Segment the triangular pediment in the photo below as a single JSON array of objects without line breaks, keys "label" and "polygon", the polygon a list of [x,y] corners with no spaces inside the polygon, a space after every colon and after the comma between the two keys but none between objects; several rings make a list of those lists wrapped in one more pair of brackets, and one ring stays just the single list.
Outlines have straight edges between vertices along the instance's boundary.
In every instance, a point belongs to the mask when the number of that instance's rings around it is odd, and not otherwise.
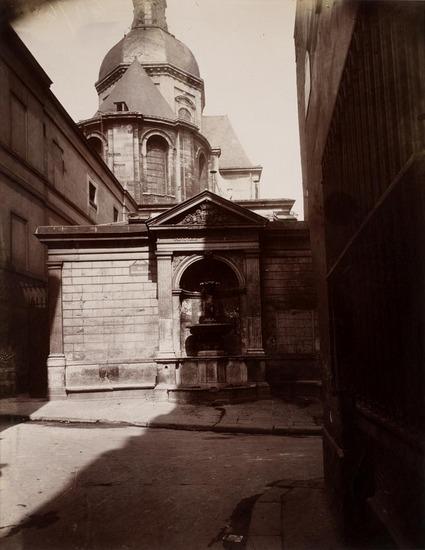
[{"label": "triangular pediment", "polygon": [[150,229],[175,227],[180,228],[196,229],[201,228],[238,228],[259,228],[267,225],[267,219],[251,211],[217,195],[209,191],[204,191],[199,194],[176,206],[154,218],[148,221],[147,224]]}]

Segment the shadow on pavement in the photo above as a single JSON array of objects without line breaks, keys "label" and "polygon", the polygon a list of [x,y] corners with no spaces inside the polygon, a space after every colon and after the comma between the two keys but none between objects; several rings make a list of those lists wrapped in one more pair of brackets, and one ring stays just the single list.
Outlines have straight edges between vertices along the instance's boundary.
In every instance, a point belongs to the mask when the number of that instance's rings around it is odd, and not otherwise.
[{"label": "shadow on pavement", "polygon": [[[48,402],[44,400],[37,401],[26,396],[19,396],[14,398],[8,398],[0,399],[0,432],[21,423],[30,421],[30,416]],[[6,406],[1,406],[6,404]]]},{"label": "shadow on pavement", "polygon": [[[309,479],[322,477],[321,439],[317,437],[297,438],[195,432],[129,427],[109,427],[43,424],[28,423],[16,426],[7,434],[10,448],[16,450],[16,461],[6,481],[6,495],[9,511],[4,510],[10,523],[1,522],[2,546],[3,550],[83,550],[141,550],[195,550],[205,548],[244,548],[251,510],[258,496],[264,493],[276,479]],[[241,536],[241,542],[235,543],[229,535]]]}]

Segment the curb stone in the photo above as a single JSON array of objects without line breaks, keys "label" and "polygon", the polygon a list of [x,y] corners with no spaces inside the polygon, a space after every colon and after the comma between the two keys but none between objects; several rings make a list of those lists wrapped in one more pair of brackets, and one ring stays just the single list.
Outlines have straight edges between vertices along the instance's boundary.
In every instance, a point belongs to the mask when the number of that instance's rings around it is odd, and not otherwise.
[{"label": "curb stone", "polygon": [[67,417],[33,417],[30,415],[8,414],[0,414],[0,420],[4,421],[21,422],[34,422],[49,423],[56,422],[66,424],[89,424],[121,426],[130,426],[154,429],[166,429],[192,431],[210,431],[218,433],[231,433],[267,435],[308,436],[319,436],[322,432],[321,426],[287,427],[275,427],[269,428],[238,425],[231,425],[186,423],[167,422],[155,421],[132,421],[97,419],[86,419]]}]

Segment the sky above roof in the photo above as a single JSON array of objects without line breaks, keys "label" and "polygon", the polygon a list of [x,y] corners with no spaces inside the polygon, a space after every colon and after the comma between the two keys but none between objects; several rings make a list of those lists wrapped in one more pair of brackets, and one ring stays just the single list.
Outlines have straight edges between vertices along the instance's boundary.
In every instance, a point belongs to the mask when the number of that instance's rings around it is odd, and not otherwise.
[{"label": "sky above roof", "polygon": [[[296,199],[295,212],[302,215],[302,197],[293,33],[296,0],[168,0],[167,16],[169,31],[188,46],[196,56],[206,88],[206,102],[205,115],[227,115],[251,161],[264,167],[261,194],[263,198],[288,197]],[[132,0],[56,0],[14,22],[15,29],[54,82],[52,89],[75,121],[89,118],[98,109],[98,99],[94,86],[101,62],[109,49],[129,31],[133,18]]]}]

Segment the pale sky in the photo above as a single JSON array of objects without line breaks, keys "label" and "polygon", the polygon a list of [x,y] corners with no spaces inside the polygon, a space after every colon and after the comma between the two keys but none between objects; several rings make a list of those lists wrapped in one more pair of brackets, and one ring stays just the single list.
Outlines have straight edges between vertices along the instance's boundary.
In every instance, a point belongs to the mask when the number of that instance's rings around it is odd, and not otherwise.
[{"label": "pale sky", "polygon": [[[228,114],[251,161],[264,167],[261,185],[261,198],[283,197],[296,199],[294,210],[302,219],[302,192],[298,127],[293,32],[296,0],[168,0],[167,16],[169,31],[188,46],[196,56],[205,85],[206,103],[204,114],[213,115]],[[97,109],[97,96],[94,86],[102,59],[113,45],[121,39],[131,26],[133,11],[132,0],[59,0],[45,6],[14,23],[15,29],[53,81],[52,90],[75,121],[90,118]]]}]

